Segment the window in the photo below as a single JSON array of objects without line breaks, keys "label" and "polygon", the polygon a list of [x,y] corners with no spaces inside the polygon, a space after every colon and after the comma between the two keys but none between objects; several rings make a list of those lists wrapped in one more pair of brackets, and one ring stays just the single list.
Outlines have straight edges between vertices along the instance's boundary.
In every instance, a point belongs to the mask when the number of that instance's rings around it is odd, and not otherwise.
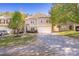
[{"label": "window", "polygon": [[42,19],[41,22],[42,24]]},{"label": "window", "polygon": [[3,23],[4,25],[6,21],[4,19]]},{"label": "window", "polygon": [[79,26],[76,26],[76,31],[79,31]]},{"label": "window", "polygon": [[5,24],[5,20],[3,18],[1,21],[2,24]]},{"label": "window", "polygon": [[48,19],[47,21],[46,19],[46,23],[49,23]]},{"label": "window", "polygon": [[9,22],[9,20],[6,20],[6,24],[10,23]]},{"label": "window", "polygon": [[31,22],[32,24],[32,21]]},{"label": "window", "polygon": [[34,20],[33,21],[32,19],[31,24],[34,24]]}]

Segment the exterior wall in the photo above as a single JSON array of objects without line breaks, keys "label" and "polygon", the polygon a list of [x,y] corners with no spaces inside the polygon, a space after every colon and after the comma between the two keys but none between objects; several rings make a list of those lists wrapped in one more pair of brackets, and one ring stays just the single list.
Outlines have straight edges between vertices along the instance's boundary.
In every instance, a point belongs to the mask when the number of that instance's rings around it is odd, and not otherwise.
[{"label": "exterior wall", "polygon": [[36,30],[37,24],[37,20],[33,18],[34,19],[30,18],[26,20],[26,23],[27,31],[31,31],[32,28],[35,28],[36,31],[37,29]]},{"label": "exterior wall", "polygon": [[51,29],[51,23],[50,25],[49,18],[47,17],[45,17],[41,16],[43,17],[33,18],[27,18],[25,24],[26,22],[27,31],[31,31],[32,27],[33,28],[38,31],[40,27],[41,30],[42,29],[48,27],[46,28],[50,27]]},{"label": "exterior wall", "polygon": [[0,19],[0,31],[5,31],[9,33],[11,33],[12,30],[8,28],[8,25],[10,21],[10,18],[4,17],[6,16],[1,16]]},{"label": "exterior wall", "polygon": [[69,29],[69,25],[61,25],[59,31],[68,31]]},{"label": "exterior wall", "polygon": [[38,26],[50,26],[49,23],[50,25],[49,21],[49,18],[47,17],[40,17],[42,18],[38,18],[37,23]]},{"label": "exterior wall", "polygon": [[50,22],[49,23],[49,18],[47,17],[43,17],[45,18],[41,17],[43,18],[38,19],[37,24],[38,22],[37,27],[38,33],[51,33],[52,32],[52,28]]},{"label": "exterior wall", "polygon": [[66,25],[61,25],[57,26],[57,25],[53,27],[53,31],[57,32],[62,31],[74,30],[75,29],[74,25],[75,26],[74,24],[64,24]]},{"label": "exterior wall", "polygon": [[53,31],[56,32],[60,31],[59,30],[58,26],[57,25],[53,27]]},{"label": "exterior wall", "polygon": [[[79,31],[79,24],[74,24],[74,31]],[[77,27],[78,27],[78,28],[77,29]]]}]

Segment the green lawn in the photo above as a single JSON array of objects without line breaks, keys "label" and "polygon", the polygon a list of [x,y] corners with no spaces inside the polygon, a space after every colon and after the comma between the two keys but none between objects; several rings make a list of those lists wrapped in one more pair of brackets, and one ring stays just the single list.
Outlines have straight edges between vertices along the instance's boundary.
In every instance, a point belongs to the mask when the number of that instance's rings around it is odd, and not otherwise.
[{"label": "green lawn", "polygon": [[69,36],[70,37],[79,38],[79,32],[77,31],[66,31],[62,32],[59,32],[59,35]]},{"label": "green lawn", "polygon": [[10,36],[6,37],[2,37],[2,39],[0,36],[0,47],[4,47],[13,46],[23,45],[33,41],[35,40],[34,37],[34,35],[24,35],[26,36],[18,37]]}]

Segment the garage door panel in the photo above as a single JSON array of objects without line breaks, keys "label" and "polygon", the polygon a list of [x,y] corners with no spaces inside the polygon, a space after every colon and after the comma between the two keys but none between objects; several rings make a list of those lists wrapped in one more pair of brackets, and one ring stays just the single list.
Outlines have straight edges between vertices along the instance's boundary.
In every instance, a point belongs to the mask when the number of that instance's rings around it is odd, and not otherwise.
[{"label": "garage door panel", "polygon": [[51,33],[51,27],[38,27],[38,33]]}]

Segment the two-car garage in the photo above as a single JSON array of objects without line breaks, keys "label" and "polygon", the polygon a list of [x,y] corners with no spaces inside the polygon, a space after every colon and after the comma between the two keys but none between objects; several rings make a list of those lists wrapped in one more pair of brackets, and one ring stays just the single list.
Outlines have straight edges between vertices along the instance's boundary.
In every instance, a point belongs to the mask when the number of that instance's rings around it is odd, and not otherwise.
[{"label": "two-car garage", "polygon": [[52,26],[48,27],[41,27],[43,26],[37,28],[39,34],[40,33],[51,33],[52,32],[51,27]]}]

